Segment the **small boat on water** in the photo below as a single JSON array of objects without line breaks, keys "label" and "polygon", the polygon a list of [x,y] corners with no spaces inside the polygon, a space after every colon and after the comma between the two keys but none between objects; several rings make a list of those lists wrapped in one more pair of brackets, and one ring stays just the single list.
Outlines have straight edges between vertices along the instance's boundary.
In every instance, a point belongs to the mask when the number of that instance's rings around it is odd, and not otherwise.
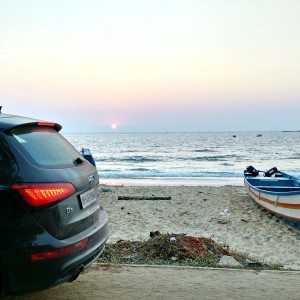
[{"label": "small boat on water", "polygon": [[272,213],[285,219],[293,223],[298,227],[300,227],[300,179],[287,174],[280,171],[275,167],[265,172],[257,170],[252,166],[248,166],[244,171],[244,181],[245,187],[250,196],[254,199],[254,201]]}]

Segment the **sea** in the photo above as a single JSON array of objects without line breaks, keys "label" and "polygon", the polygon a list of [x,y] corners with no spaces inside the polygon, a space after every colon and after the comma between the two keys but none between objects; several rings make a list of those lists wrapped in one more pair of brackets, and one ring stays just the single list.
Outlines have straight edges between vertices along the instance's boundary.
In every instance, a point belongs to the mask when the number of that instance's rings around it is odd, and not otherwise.
[{"label": "sea", "polygon": [[158,184],[183,185],[243,185],[243,170],[249,165],[253,165],[256,169],[265,171],[275,166],[280,170],[300,178],[300,132],[210,132],[176,133],[163,132],[165,133],[120,133],[98,134],[93,133],[85,134],[63,134],[78,150],[82,148],[89,148],[96,162],[98,172],[102,183],[109,184],[121,184],[154,185]]}]

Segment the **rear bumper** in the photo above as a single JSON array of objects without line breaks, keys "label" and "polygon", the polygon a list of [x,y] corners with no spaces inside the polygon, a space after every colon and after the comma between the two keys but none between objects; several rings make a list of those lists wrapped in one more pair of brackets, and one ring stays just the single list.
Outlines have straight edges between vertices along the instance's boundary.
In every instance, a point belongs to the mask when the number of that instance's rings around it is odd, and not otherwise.
[{"label": "rear bumper", "polygon": [[[89,249],[88,250],[88,254],[86,250],[82,255],[75,257],[75,262],[74,260],[68,261],[60,271],[61,275],[59,277],[51,286],[55,286],[61,284],[65,282],[69,282],[75,280],[83,270],[87,268],[100,256],[104,249],[108,236],[108,233],[107,236],[107,237],[99,242],[93,247]],[[107,231],[108,232],[108,226],[106,226]]]},{"label": "rear bumper", "polygon": [[[102,209],[100,211],[100,221],[94,228],[90,228],[75,236],[65,240],[57,240],[52,236],[45,232],[34,242],[34,246],[25,249],[23,254],[16,257],[16,253],[11,253],[10,257],[6,257],[5,262],[5,268],[7,272],[1,276],[5,276],[4,280],[6,285],[5,292],[9,294],[16,294],[32,292],[48,288],[69,281],[76,279],[80,272],[89,266],[92,262],[96,260],[102,252],[109,235],[108,218],[106,211]],[[29,258],[29,254],[37,251],[46,240],[47,247],[54,248],[66,247],[87,237],[89,239],[86,247],[78,250],[68,255],[53,259],[42,261],[32,262]],[[36,243],[40,240],[40,244]]]}]

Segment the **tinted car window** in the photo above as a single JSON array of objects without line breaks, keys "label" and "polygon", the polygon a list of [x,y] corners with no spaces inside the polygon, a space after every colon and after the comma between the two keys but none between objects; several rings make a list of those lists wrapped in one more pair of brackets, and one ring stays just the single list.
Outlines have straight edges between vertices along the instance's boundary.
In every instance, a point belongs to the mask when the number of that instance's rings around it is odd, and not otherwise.
[{"label": "tinted car window", "polygon": [[74,166],[74,160],[80,156],[79,152],[56,131],[49,127],[23,127],[14,129],[11,131],[10,138],[14,144],[31,163],[43,167],[48,167],[52,168],[61,167]]},{"label": "tinted car window", "polygon": [[16,165],[14,162],[8,154],[2,145],[0,143],[0,184],[2,184],[9,181],[11,178],[11,177],[15,175],[17,171]]},{"label": "tinted car window", "polygon": [[3,149],[2,148],[1,143],[0,145],[0,167],[2,165],[5,160],[6,155]]}]

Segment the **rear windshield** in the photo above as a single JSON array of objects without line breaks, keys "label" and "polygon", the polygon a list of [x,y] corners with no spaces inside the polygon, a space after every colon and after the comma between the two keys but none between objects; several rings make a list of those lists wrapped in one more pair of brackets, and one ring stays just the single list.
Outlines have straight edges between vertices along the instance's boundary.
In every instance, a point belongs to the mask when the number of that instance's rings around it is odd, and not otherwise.
[{"label": "rear windshield", "polygon": [[56,168],[74,166],[74,160],[81,156],[77,150],[55,130],[49,127],[35,127],[32,126],[28,127],[24,127],[13,129],[11,132],[10,138],[14,144],[31,163],[43,167]]}]

